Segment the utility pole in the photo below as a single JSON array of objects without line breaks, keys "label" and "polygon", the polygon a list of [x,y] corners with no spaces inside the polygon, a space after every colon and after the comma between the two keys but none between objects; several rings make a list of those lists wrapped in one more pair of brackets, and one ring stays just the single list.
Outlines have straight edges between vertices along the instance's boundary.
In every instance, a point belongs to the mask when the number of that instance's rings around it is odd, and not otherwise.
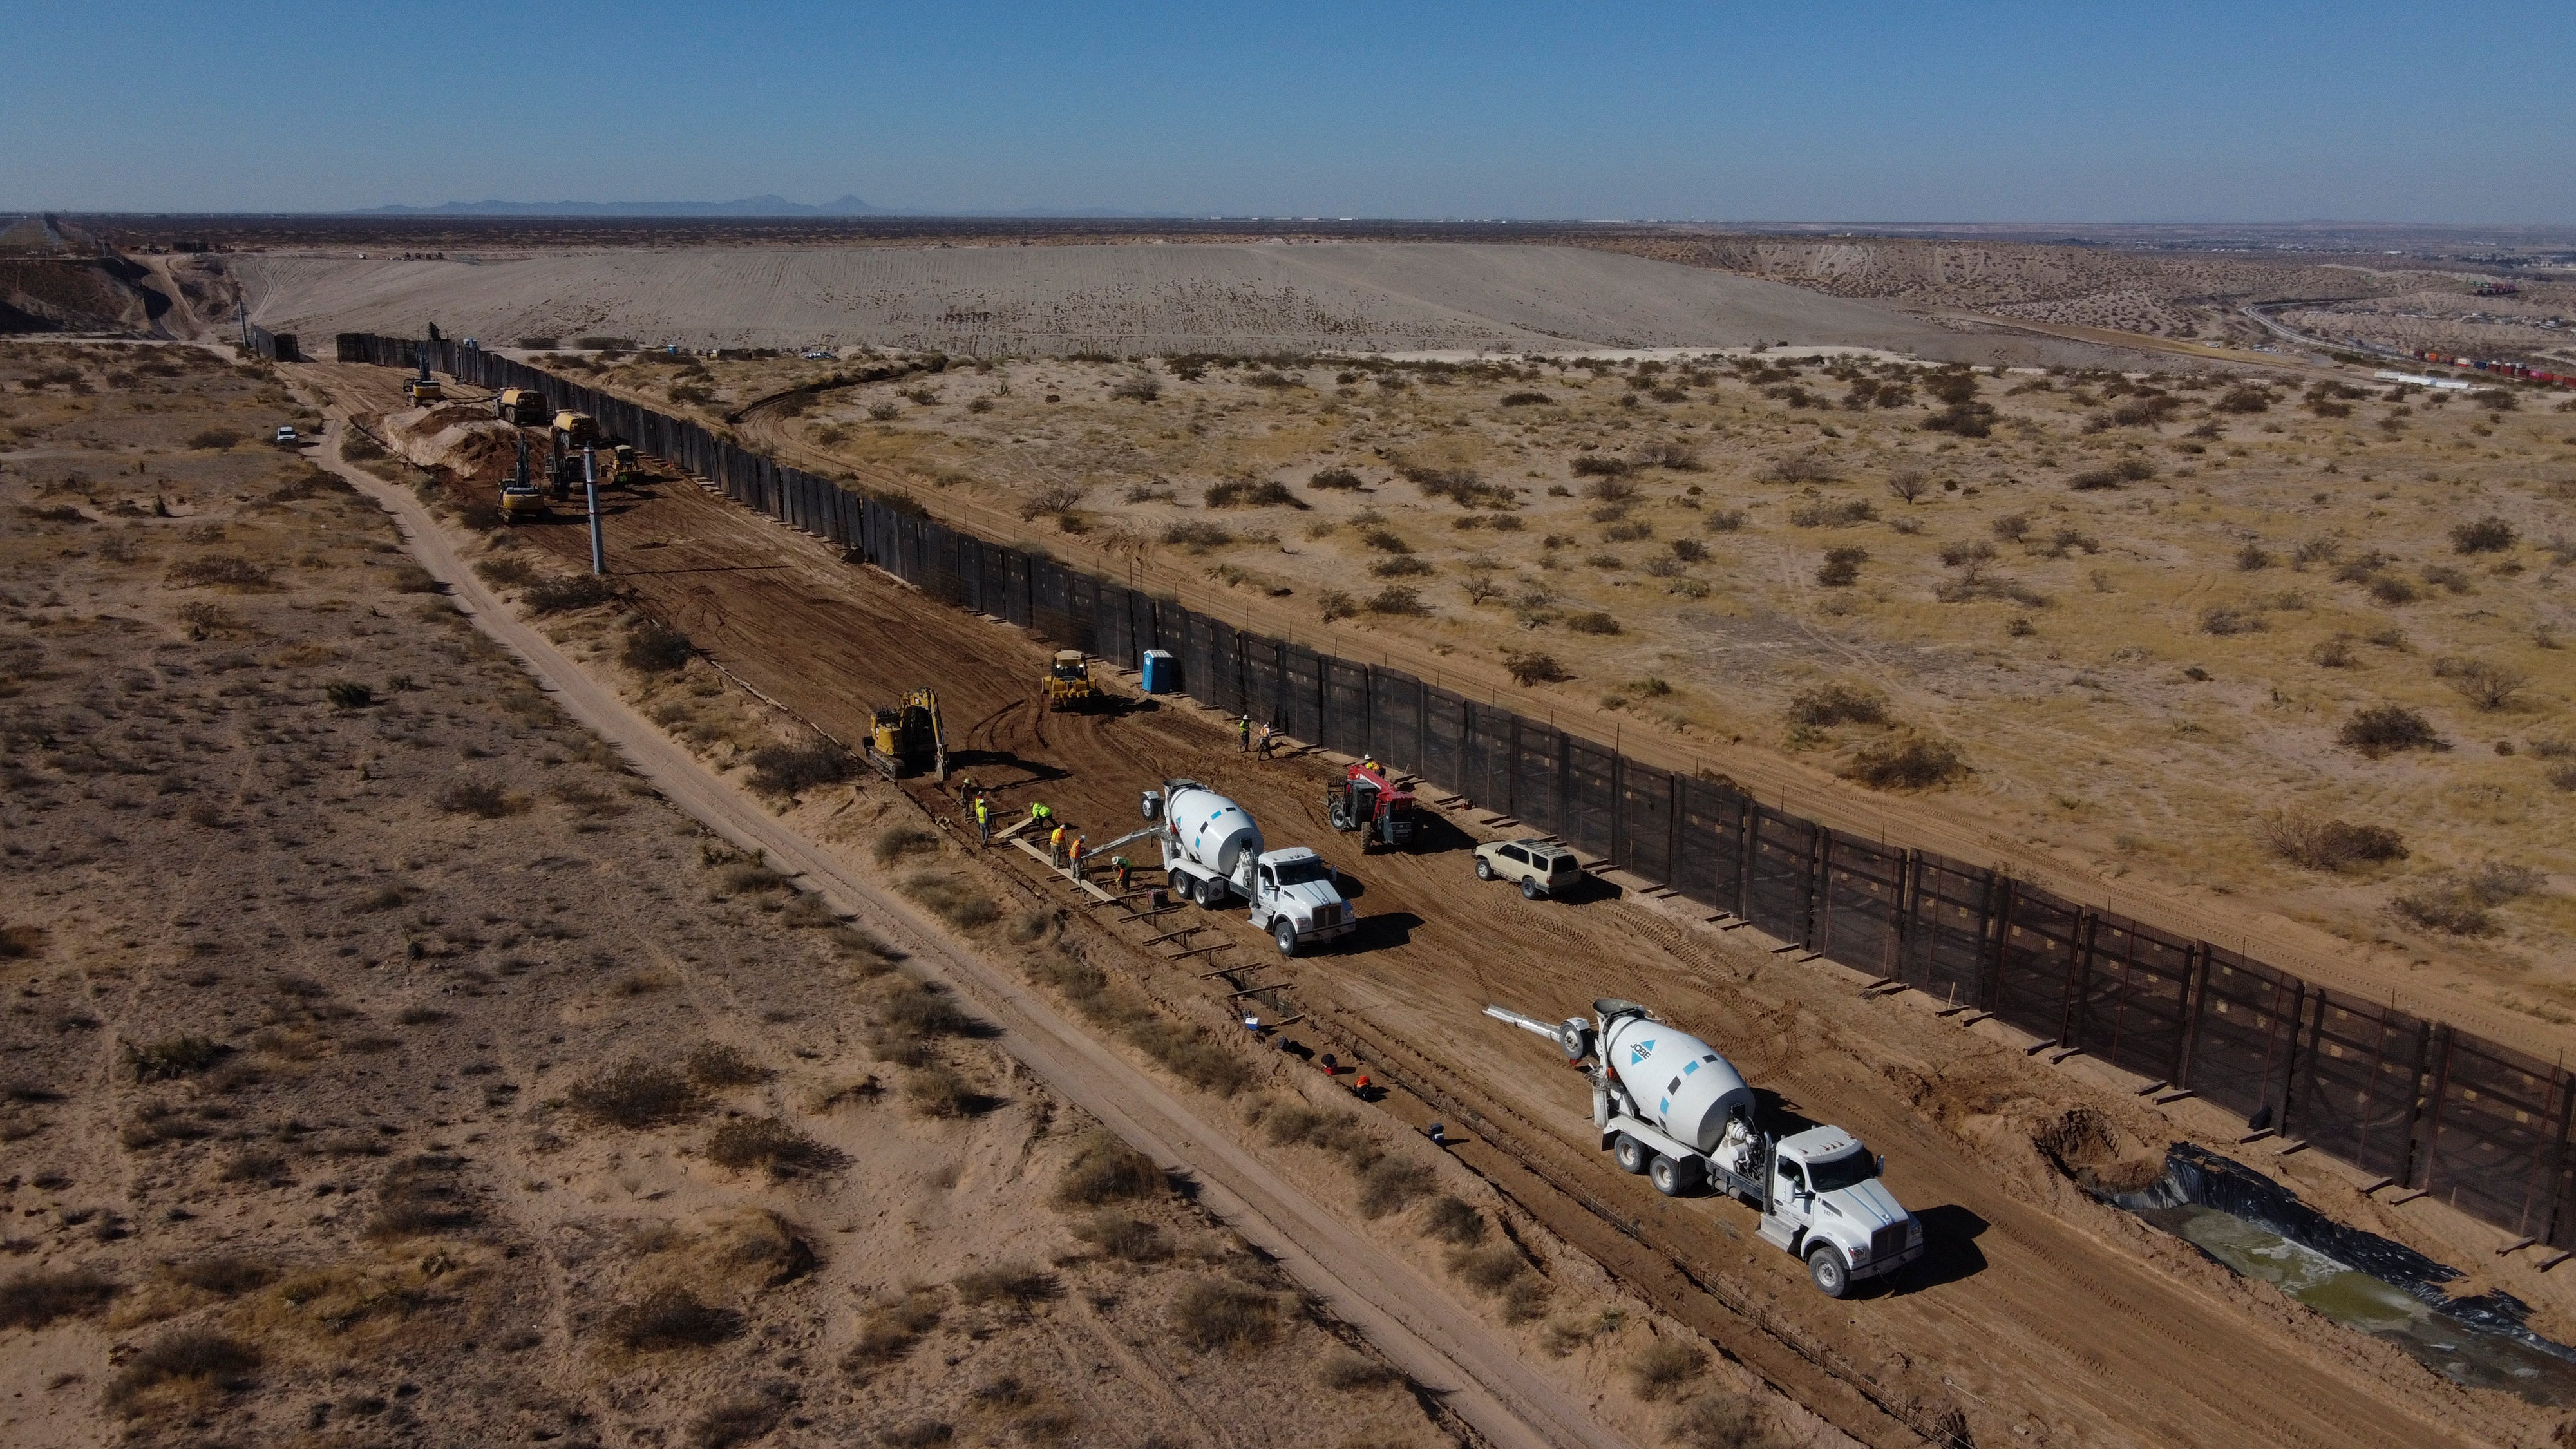
[{"label": "utility pole", "polygon": [[595,447],[585,446],[583,453],[583,468],[586,491],[592,562],[594,576],[606,576],[604,543],[595,468]]}]

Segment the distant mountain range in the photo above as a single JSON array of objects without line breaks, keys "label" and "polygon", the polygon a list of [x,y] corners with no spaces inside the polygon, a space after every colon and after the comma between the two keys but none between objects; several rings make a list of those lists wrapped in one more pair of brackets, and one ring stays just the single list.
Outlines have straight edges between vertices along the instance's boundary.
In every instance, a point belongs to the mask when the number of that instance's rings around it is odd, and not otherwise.
[{"label": "distant mountain range", "polygon": [[1059,217],[1117,217],[1162,215],[1101,209],[1050,209],[935,211],[878,207],[852,194],[819,204],[796,203],[773,194],[727,201],[528,202],[495,200],[446,202],[431,206],[391,205],[356,210],[346,214],[377,216],[440,216],[808,218],[886,216]]}]

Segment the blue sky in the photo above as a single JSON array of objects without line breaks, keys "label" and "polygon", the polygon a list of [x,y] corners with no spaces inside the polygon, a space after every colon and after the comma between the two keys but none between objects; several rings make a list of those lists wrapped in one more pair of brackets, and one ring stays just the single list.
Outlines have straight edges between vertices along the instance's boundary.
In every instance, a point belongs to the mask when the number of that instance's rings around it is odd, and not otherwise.
[{"label": "blue sky", "polygon": [[1098,207],[1175,214],[2019,221],[2332,219],[2576,223],[2576,5],[2229,4],[1413,5],[544,4],[0,3],[0,209],[318,210],[447,200],[826,199],[847,193],[912,210]]}]

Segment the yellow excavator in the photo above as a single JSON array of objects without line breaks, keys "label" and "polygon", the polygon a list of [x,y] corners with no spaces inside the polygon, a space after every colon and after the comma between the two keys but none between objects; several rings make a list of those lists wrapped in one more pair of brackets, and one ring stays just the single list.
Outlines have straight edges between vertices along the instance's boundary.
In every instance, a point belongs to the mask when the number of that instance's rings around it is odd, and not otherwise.
[{"label": "yellow excavator", "polygon": [[944,735],[935,691],[925,687],[912,690],[902,707],[874,710],[865,752],[869,762],[890,780],[928,771],[943,782],[947,774]]},{"label": "yellow excavator", "polygon": [[419,362],[417,374],[404,380],[403,391],[407,402],[416,406],[444,401],[443,385],[432,375],[425,353]]},{"label": "yellow excavator", "polygon": [[543,488],[534,483],[530,476],[529,450],[526,435],[520,434],[518,440],[518,458],[516,472],[501,488],[498,505],[503,523],[513,523],[522,518],[543,517],[548,511],[548,501]]},{"label": "yellow excavator", "polygon": [[1099,697],[1089,673],[1086,656],[1079,650],[1059,650],[1054,655],[1043,685],[1048,711],[1053,712],[1085,710],[1091,707]]}]

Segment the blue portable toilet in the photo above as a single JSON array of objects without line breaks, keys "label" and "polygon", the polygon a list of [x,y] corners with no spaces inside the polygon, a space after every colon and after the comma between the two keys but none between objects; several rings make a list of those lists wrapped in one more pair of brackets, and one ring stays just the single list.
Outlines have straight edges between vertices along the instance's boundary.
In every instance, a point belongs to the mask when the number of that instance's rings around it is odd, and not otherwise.
[{"label": "blue portable toilet", "polygon": [[1148,695],[1177,692],[1180,687],[1178,660],[1171,652],[1159,648],[1144,651],[1142,658],[1142,689]]}]

